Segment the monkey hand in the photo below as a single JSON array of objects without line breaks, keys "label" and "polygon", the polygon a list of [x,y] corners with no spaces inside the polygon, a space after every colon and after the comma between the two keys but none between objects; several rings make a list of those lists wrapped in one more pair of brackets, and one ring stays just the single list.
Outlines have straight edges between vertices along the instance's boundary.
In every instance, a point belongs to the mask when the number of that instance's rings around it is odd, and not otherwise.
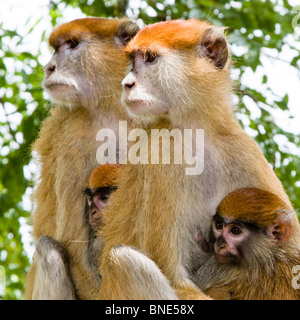
[{"label": "monkey hand", "polygon": [[67,252],[63,246],[57,241],[49,236],[41,236],[38,240],[36,246],[36,251],[34,255],[34,263],[36,270],[35,281],[32,295],[32,299],[37,300],[75,300],[75,291],[69,272]]}]

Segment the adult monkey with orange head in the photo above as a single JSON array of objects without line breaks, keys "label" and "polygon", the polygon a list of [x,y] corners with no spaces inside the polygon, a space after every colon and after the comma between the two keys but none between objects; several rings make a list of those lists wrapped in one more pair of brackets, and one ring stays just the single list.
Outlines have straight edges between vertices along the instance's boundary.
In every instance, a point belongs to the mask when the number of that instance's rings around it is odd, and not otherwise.
[{"label": "adult monkey with orange head", "polygon": [[[39,137],[32,148],[38,154],[41,165],[40,182],[35,193],[36,207],[33,218],[33,233],[35,240],[43,235],[47,235],[57,240],[64,246],[70,257],[69,264],[71,276],[73,277],[77,299],[89,299],[94,297],[98,291],[99,279],[96,268],[90,260],[90,240],[87,222],[84,215],[85,205],[85,197],[82,193],[91,172],[98,164],[96,160],[96,152],[99,144],[96,140],[98,129],[107,128],[118,131],[118,120],[127,120],[127,115],[120,104],[121,82],[128,63],[128,59],[122,50],[127,41],[135,35],[139,28],[136,24],[126,19],[121,20],[97,18],[86,18],[72,21],[61,25],[55,28],[50,36],[49,43],[55,51],[50,61],[45,67],[44,87],[55,105],[47,119],[43,123]],[[28,275],[26,298],[30,299],[35,285],[36,262]]]},{"label": "adult monkey with orange head", "polygon": [[[299,243],[299,223],[284,189],[256,144],[242,129],[234,117],[231,103],[232,85],[229,68],[231,64],[226,40],[223,34],[223,30],[204,22],[192,19],[187,21],[169,21],[147,26],[138,33],[125,49],[132,61],[131,70],[123,81],[123,100],[130,114],[144,125],[143,129],[149,133],[145,139],[147,144],[151,133],[151,142],[158,135],[163,136],[175,128],[179,129],[184,137],[184,129],[204,129],[204,168],[201,174],[186,170],[187,163],[179,164],[147,164],[127,165],[123,178],[118,189],[111,197],[101,233],[104,245],[100,270],[103,276],[101,285],[100,299],[114,299],[126,297],[126,289],[129,285],[118,276],[118,264],[124,257],[125,248],[129,246],[137,248],[143,253],[149,258],[153,260],[170,282],[180,299],[203,299],[207,298],[190,279],[198,268],[203,265],[209,256],[205,246],[195,246],[195,236],[200,231],[206,241],[209,236],[211,220],[220,201],[230,192],[241,187],[257,187],[273,193],[284,201],[288,209],[293,212],[291,219],[292,231],[289,240],[290,245]],[[186,140],[198,158],[202,156],[198,151],[199,141]],[[141,295],[147,290],[147,286],[138,286],[136,296]],[[174,142],[169,149],[174,158],[176,147]],[[133,196],[128,202],[128,194]],[[150,129],[169,129],[163,131]]]}]

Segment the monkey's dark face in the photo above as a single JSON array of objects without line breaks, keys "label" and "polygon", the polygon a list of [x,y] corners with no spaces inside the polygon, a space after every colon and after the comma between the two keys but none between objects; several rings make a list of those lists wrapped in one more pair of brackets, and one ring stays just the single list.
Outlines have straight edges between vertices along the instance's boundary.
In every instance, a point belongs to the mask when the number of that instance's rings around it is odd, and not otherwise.
[{"label": "monkey's dark face", "polygon": [[220,263],[240,263],[242,259],[243,255],[243,247],[247,241],[250,235],[250,231],[246,225],[239,221],[231,220],[222,217],[217,214],[213,217],[213,223],[212,227],[211,240],[212,240],[216,257]]},{"label": "monkey's dark face", "polygon": [[112,186],[108,187],[104,187],[95,189],[90,189],[88,188],[83,192],[88,196],[87,199],[89,207],[89,221],[93,229],[96,230],[100,228],[102,223],[104,209],[108,206],[109,198],[111,194],[112,193],[118,188]]}]

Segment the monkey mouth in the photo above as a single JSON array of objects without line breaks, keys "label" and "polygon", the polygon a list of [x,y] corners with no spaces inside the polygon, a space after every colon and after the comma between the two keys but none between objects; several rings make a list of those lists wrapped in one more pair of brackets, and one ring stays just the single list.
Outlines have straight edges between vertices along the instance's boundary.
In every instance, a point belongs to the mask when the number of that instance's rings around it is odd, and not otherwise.
[{"label": "monkey mouth", "polygon": [[161,108],[161,104],[158,108],[156,102],[152,100],[131,99],[126,99],[124,102],[130,115],[135,116],[157,116],[167,115],[168,111]]},{"label": "monkey mouth", "polygon": [[216,257],[218,261],[218,262],[223,263],[235,263],[235,264],[239,262],[239,260],[237,256],[230,253],[229,253],[225,255],[217,254],[216,252]]},{"label": "monkey mouth", "polygon": [[69,105],[69,103],[73,103],[74,105],[80,102],[79,97],[79,93],[75,85],[71,83],[56,81],[51,80],[48,80],[44,81],[43,86],[45,90],[48,94],[50,98],[51,101],[55,103],[62,103],[66,105]]},{"label": "monkey mouth", "polygon": [[135,107],[137,106],[149,104],[147,102],[143,100],[133,99],[126,99],[125,102],[125,104],[131,107]]},{"label": "monkey mouth", "polygon": [[69,87],[71,87],[68,84],[59,82],[51,82],[45,81],[43,85],[45,89],[49,90],[50,91],[64,88]]},{"label": "monkey mouth", "polygon": [[147,102],[143,100],[133,99],[127,99],[123,102],[125,102],[125,105],[128,112],[131,116],[136,116],[144,114],[147,109],[148,109],[147,107],[148,103]]}]

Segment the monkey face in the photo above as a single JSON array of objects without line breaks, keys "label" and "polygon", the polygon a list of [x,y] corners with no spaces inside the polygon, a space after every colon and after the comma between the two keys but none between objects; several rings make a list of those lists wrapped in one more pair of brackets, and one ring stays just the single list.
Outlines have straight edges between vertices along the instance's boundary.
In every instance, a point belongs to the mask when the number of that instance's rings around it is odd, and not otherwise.
[{"label": "monkey face", "polygon": [[87,198],[89,209],[89,222],[92,227],[95,231],[97,230],[101,227],[103,218],[103,213],[105,209],[108,205],[110,195],[118,188],[111,186],[107,187],[102,187],[95,189],[91,189],[87,188],[84,192],[88,197]]},{"label": "monkey face", "polygon": [[126,68],[128,64],[128,60],[123,51],[123,47],[135,34],[139,30],[138,26],[130,21],[125,19],[121,21],[113,19],[93,18],[84,18],[75,20],[57,27],[53,31],[50,36],[49,42],[55,51],[51,59],[44,69],[45,73],[43,85],[53,101],[71,107],[78,105],[87,106],[96,106],[105,98],[118,97],[121,92],[120,83],[122,79]]},{"label": "monkey face", "polygon": [[215,84],[221,80],[223,84],[229,73],[224,69],[228,56],[228,51],[226,41],[221,32],[217,29],[202,22],[192,20],[187,23],[180,21],[175,21],[164,23],[159,23],[143,28],[126,47],[125,51],[131,59],[131,70],[122,82],[123,88],[122,101],[131,115],[141,117],[145,120],[160,117],[175,118],[182,117],[186,111],[188,115],[192,104],[196,101],[201,105],[207,100],[207,96],[215,94]]},{"label": "monkey face", "polygon": [[157,79],[157,74],[162,66],[162,57],[155,53],[149,51],[145,52],[138,51],[131,55],[131,70],[122,82],[123,89],[122,98],[122,102],[126,107],[130,115],[143,117],[143,118],[167,115],[169,111],[169,104],[165,97],[162,90],[162,86],[159,79]]},{"label": "monkey face", "polygon": [[246,226],[239,222],[233,221],[227,221],[219,216],[218,218],[214,218],[212,230],[212,237],[214,244],[214,250],[217,260],[221,263],[240,263],[243,255],[243,251],[242,249],[250,233],[250,232]]},{"label": "monkey face", "polygon": [[98,230],[102,223],[103,214],[103,210],[107,207],[108,203],[109,196],[108,194],[96,193],[93,197],[88,200],[89,208],[89,221],[93,229]]},{"label": "monkey face", "polygon": [[45,67],[44,70],[45,74],[44,79],[43,86],[54,102],[59,102],[65,104],[77,104],[81,102],[83,98],[89,99],[91,95],[92,86],[88,84],[87,78],[83,71],[80,60],[87,45],[87,42],[79,39],[65,39],[59,42],[51,59]]},{"label": "monkey face", "polygon": [[195,100],[201,102],[205,101],[205,96],[207,91],[206,74],[209,74],[211,78],[219,76],[218,71],[205,59],[200,57],[196,51],[179,54],[173,50],[160,48],[157,52],[150,51],[135,51],[130,54],[131,62],[131,68],[129,72],[122,82],[123,90],[121,100],[124,105],[131,116],[138,117],[150,122],[162,118],[172,119],[189,112],[191,106]]}]

